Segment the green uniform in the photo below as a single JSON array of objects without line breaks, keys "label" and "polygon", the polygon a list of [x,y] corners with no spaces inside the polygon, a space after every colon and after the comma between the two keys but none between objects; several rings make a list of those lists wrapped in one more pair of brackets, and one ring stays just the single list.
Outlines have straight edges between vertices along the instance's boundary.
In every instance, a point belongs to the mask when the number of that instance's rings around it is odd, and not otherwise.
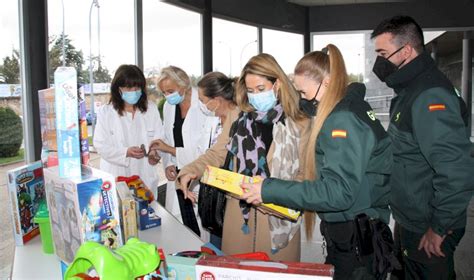
[{"label": "green uniform", "polygon": [[356,215],[363,213],[373,218],[379,218],[388,224],[390,212],[388,207],[389,191],[388,181],[392,165],[392,152],[389,138],[380,123],[376,118],[369,104],[364,101],[365,91],[365,85],[353,83],[349,86],[346,97],[339,103],[325,121],[317,140],[316,152],[318,180],[301,182],[287,181],[271,178],[264,180],[262,188],[262,198],[265,203],[273,203],[296,209],[316,211],[322,220],[329,222],[341,222],[353,220]]},{"label": "green uniform", "polygon": [[[346,96],[335,108],[327,118],[319,134],[315,151],[317,168],[317,180],[300,182],[287,181],[271,178],[264,180],[262,187],[262,198],[265,203],[273,203],[295,209],[316,211],[322,220],[321,225],[321,231],[326,240],[328,254],[325,262],[335,266],[334,279],[373,279],[378,272],[373,271],[372,261],[374,257],[373,253],[363,253],[361,244],[357,241],[360,235],[354,222],[357,215],[363,214],[380,222],[386,230],[386,235],[391,236],[390,230],[386,224],[389,220],[389,187],[388,183],[392,165],[392,153],[390,140],[380,123],[376,118],[369,104],[364,101],[365,89],[364,84],[352,84],[348,87]],[[364,239],[372,245],[372,239]]]},{"label": "green uniform", "polygon": [[[469,156],[471,144],[466,132],[467,121],[464,104],[456,93],[452,84],[438,69],[428,53],[423,53],[386,79],[387,85],[395,90],[397,95],[392,101],[390,110],[391,118],[388,132],[392,140],[394,153],[394,167],[391,179],[391,207],[395,219],[401,227],[401,245],[406,257],[421,264],[418,269],[410,263],[406,267],[411,267],[413,271],[409,272],[413,278],[420,277],[428,279],[447,279],[452,277],[452,255],[456,246],[463,234],[466,223],[466,209],[471,198],[474,185],[472,174],[474,170],[474,160]],[[428,259],[424,251],[418,251],[417,247],[422,236],[430,227],[440,236],[448,235],[448,231],[457,231],[447,237],[442,249],[448,258],[441,258],[437,264],[434,258]],[[415,277],[414,270],[423,271]],[[440,272],[441,267],[447,274]],[[433,265],[429,269],[428,263]]]}]

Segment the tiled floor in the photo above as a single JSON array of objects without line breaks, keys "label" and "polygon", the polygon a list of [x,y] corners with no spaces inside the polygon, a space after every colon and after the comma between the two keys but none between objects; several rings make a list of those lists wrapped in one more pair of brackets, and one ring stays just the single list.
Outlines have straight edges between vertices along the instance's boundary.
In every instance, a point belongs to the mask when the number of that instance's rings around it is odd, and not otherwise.
[{"label": "tiled floor", "polygon": [[[5,173],[8,170],[21,165],[21,163],[13,165],[0,167],[0,258],[0,279],[9,279],[11,272],[14,250],[14,244],[11,229],[12,228],[9,208],[10,206],[7,196],[6,179]],[[456,263],[456,268],[458,279],[474,280],[474,197],[468,209],[468,225],[466,229],[466,233],[456,251],[455,259]],[[324,262],[322,246],[322,239],[319,232],[318,224],[315,228],[315,232],[312,241],[308,241],[303,232],[301,250],[302,255],[301,257],[303,262]],[[92,154],[92,165],[97,167],[99,163],[99,159],[96,154]]]}]

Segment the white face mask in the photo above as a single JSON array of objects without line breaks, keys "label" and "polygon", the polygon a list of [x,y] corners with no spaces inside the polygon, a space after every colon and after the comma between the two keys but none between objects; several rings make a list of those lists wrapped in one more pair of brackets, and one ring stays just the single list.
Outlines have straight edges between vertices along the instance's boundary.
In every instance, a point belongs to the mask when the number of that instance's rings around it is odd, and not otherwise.
[{"label": "white face mask", "polygon": [[[215,117],[216,115],[215,110],[217,110],[217,108],[213,111],[209,110],[206,105],[208,105],[203,103],[202,104],[201,100],[197,100],[199,101],[199,105],[200,109],[203,113],[205,115],[211,117]],[[208,102],[209,103],[211,100],[208,101]]]}]

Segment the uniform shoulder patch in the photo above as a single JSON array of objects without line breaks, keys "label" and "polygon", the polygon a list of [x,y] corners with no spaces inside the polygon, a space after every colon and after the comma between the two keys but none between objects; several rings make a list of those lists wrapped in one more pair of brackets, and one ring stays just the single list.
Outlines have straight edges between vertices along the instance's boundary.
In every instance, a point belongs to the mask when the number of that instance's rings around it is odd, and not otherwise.
[{"label": "uniform shoulder patch", "polygon": [[430,104],[428,107],[428,108],[430,112],[435,111],[441,111],[439,110],[443,111],[447,109],[446,108],[445,104]]},{"label": "uniform shoulder patch", "polygon": [[333,137],[331,138],[347,138],[347,132],[346,130],[338,129],[334,129],[336,130],[332,130],[331,136]]}]

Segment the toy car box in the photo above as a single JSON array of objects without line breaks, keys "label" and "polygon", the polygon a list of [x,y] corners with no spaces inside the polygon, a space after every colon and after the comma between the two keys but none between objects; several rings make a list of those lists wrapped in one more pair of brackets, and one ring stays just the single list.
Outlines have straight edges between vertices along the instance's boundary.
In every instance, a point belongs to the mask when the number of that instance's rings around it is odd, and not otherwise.
[{"label": "toy car box", "polygon": [[23,245],[35,236],[39,234],[39,229],[37,224],[33,220],[35,215],[39,208],[40,203],[45,200],[45,195],[43,171],[41,160],[31,164],[19,167],[11,170],[7,172],[8,191],[10,199],[11,212],[13,221],[13,229],[16,246]]},{"label": "toy car box", "polygon": [[[225,191],[239,198],[243,193],[241,186],[242,183],[249,183],[253,182],[256,183],[257,178],[247,176],[226,170],[210,166],[207,166],[203,175],[200,181],[211,186],[216,187]],[[271,212],[275,215],[295,221],[300,215],[300,211],[298,211],[272,204],[262,204],[261,208],[262,207]]]},{"label": "toy car box", "polygon": [[63,261],[68,264],[72,261],[77,250],[82,243],[86,241],[95,241],[106,245],[113,249],[123,244],[123,239],[120,224],[120,218],[118,202],[114,177],[108,173],[86,166],[82,166],[82,176],[78,178],[67,179],[59,177],[59,167],[53,167],[44,170],[47,198],[51,222],[51,226],[54,246],[57,256]]}]

